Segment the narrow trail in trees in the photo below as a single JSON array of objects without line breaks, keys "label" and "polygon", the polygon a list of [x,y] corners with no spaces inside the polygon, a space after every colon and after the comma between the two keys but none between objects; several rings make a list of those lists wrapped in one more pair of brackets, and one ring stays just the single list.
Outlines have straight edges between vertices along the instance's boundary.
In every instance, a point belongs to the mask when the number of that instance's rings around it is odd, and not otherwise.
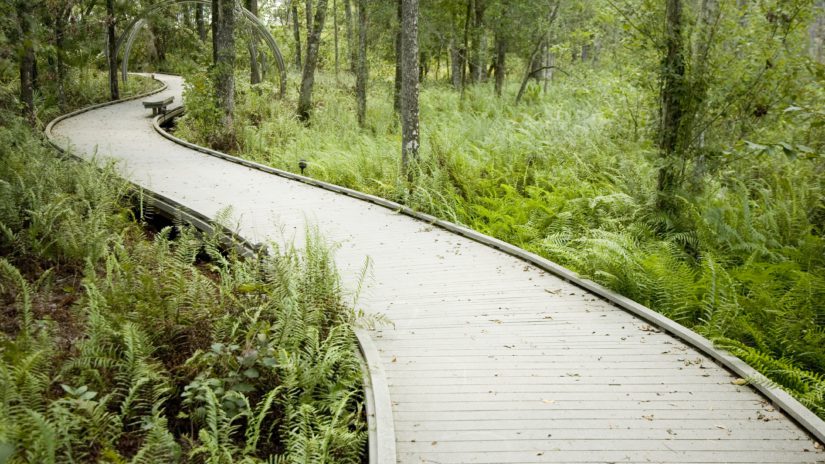
[{"label": "narrow trail in trees", "polygon": [[[370,332],[383,362],[392,403],[398,463],[612,462],[822,462],[825,454],[805,431],[750,387],[737,385],[736,377],[694,348],[608,302],[529,263],[479,243],[380,206],[209,156],[171,142],[154,131],[150,114],[137,100],[96,109],[61,121],[53,127],[55,141],[83,157],[114,157],[124,178],[214,219],[228,208],[236,231],[251,242],[302,243],[306,225],[316,226],[324,237],[340,246],[335,257],[346,286],[353,289],[368,255],[372,266],[358,305],[369,312],[386,314],[393,324]],[[150,99],[174,96],[176,104],[182,101],[182,78],[157,75],[169,88]]]}]

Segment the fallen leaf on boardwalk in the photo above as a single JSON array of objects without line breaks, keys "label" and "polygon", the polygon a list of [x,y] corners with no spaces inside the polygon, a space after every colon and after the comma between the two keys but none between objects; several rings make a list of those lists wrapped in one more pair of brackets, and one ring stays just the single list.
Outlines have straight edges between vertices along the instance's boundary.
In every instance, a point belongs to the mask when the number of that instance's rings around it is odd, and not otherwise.
[{"label": "fallen leaf on boardwalk", "polygon": [[394,355],[391,361],[393,363],[397,362],[397,357],[395,356]]},{"label": "fallen leaf on boardwalk", "polygon": [[438,444],[438,442],[436,441],[432,441],[431,445],[434,446]]},{"label": "fallen leaf on boardwalk", "polygon": [[549,399],[545,399],[541,401],[546,404],[552,404],[556,402],[555,400]]},{"label": "fallen leaf on boardwalk", "polygon": [[548,293],[558,295],[562,292],[562,289],[552,290],[545,288],[545,291]]},{"label": "fallen leaf on boardwalk", "polygon": [[715,427],[716,427],[723,430],[729,430],[728,428],[722,425],[715,425]]},{"label": "fallen leaf on boardwalk", "polygon": [[736,380],[731,381],[731,385],[732,384],[740,386],[747,385],[748,383],[748,381],[744,379],[740,378],[734,379]]},{"label": "fallen leaf on boardwalk", "polygon": [[643,415],[642,417],[647,420],[650,421],[652,421],[654,419],[654,415],[652,414],[650,415]]}]

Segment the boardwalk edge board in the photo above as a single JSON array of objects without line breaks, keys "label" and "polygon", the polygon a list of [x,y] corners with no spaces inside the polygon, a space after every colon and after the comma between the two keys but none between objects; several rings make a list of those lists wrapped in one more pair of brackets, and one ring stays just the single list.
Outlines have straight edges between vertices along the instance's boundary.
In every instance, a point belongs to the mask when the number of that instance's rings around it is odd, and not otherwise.
[{"label": "boardwalk edge board", "polygon": [[396,446],[396,438],[389,387],[383,368],[379,352],[367,330],[356,328],[354,331],[357,338],[368,376],[366,380],[369,384],[365,386],[370,448],[369,464],[393,464],[397,463]]},{"label": "boardwalk edge board", "polygon": [[[358,346],[357,355],[367,368],[365,374],[364,388],[368,411],[367,416],[369,433],[368,446],[370,464],[387,464],[396,462],[394,425],[392,415],[387,383],[384,376],[377,350],[366,332],[355,329]],[[170,219],[176,219],[189,224],[204,233],[211,234],[219,232],[225,245],[234,246],[245,257],[250,257],[267,251],[262,244],[253,244],[236,233],[221,226],[216,227],[208,217],[162,195],[127,181],[140,196]],[[166,83],[155,79],[162,84],[159,88],[148,92],[83,108],[57,117],[47,124],[44,133],[49,143],[58,151],[76,161],[87,162],[84,158],[72,153],[57,142],[52,132],[54,126],[64,120],[97,109],[143,98],[165,91],[168,87]],[[381,413],[376,409],[374,389],[376,384],[384,386],[386,402]],[[389,422],[381,424],[377,422],[380,417],[386,418],[389,410]],[[372,367],[377,366],[381,377],[377,381]],[[157,120],[164,115],[160,115],[154,122],[156,130],[159,130]],[[382,437],[389,445],[378,442]],[[370,344],[368,348],[364,346],[365,341]],[[370,415],[369,408],[376,412]]]},{"label": "boardwalk edge board", "polygon": [[576,273],[552,261],[503,241],[457,224],[434,217],[389,200],[344,187],[289,172],[206,148],[183,140],[167,132],[161,125],[184,113],[185,108],[181,106],[153,119],[154,129],[162,136],[175,143],[202,153],[254,169],[375,204],[403,214],[488,246],[532,264],[582,289],[597,295],[612,304],[667,332],[708,356],[720,365],[740,377],[750,381],[750,385],[768,399],[776,407],[785,413],[819,441],[825,443],[825,422],[793,397],[742,360],[723,350],[717,348],[706,338],[678,323],[630,299],[618,294],[595,282],[581,277]]}]

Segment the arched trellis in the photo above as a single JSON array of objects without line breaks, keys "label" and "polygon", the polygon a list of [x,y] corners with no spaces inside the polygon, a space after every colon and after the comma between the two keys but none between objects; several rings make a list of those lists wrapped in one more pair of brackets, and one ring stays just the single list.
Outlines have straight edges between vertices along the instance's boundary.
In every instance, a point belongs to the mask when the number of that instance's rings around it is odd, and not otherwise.
[{"label": "arched trellis", "polygon": [[[178,4],[199,4],[211,6],[211,1],[205,0],[165,0],[149,7],[132,20],[125,29],[115,45],[117,54],[125,44],[122,66],[122,77],[125,82],[128,75],[128,65],[130,52],[138,33],[146,24],[146,18],[153,13],[161,9]],[[243,17],[251,23],[267,44],[273,54],[279,74],[279,91],[282,98],[286,92],[286,67],[281,53],[274,38],[262,21],[247,9],[240,7]]]}]

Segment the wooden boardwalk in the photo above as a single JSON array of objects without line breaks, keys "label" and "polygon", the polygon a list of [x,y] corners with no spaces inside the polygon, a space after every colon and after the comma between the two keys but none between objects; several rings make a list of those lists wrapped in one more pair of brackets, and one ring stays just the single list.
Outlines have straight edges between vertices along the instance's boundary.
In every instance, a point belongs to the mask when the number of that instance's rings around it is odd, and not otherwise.
[{"label": "wooden boardwalk", "polygon": [[[733,385],[735,377],[695,349],[604,300],[519,259],[431,225],[375,205],[201,154],[165,139],[153,130],[150,116],[138,100],[93,110],[60,122],[54,126],[55,139],[87,158],[96,153],[120,160],[120,170],[127,179],[213,218],[229,207],[239,234],[253,242],[294,240],[301,244],[306,224],[316,225],[326,238],[340,245],[335,258],[348,286],[352,286],[368,255],[372,262],[371,276],[359,302],[367,311],[386,314],[395,325],[371,332],[388,379],[396,437],[397,460],[402,463],[699,462],[825,462],[825,452],[804,430],[749,387]],[[173,96],[181,102],[181,78],[160,76],[170,87],[159,96]]]}]

